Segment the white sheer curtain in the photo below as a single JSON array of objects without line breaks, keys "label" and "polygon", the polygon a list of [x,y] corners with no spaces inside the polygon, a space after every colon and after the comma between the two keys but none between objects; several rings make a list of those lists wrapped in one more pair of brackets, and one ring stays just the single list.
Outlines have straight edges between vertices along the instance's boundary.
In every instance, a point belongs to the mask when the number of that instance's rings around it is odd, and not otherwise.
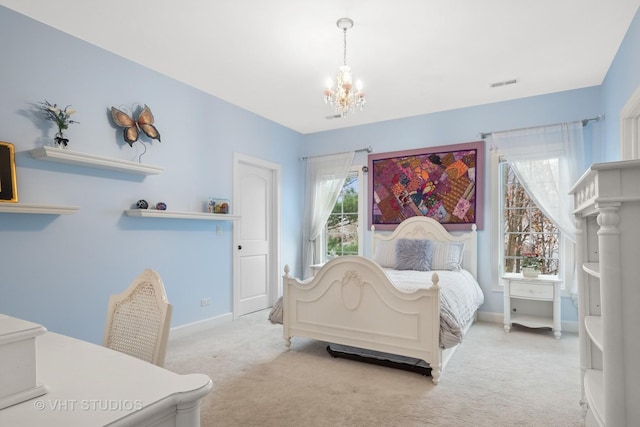
[{"label": "white sheer curtain", "polygon": [[574,246],[576,237],[576,231],[573,216],[573,199],[569,194],[569,190],[587,167],[583,139],[583,125],[581,121],[568,123],[492,133],[491,143],[501,153],[512,168],[521,183],[538,206],[559,229],[566,238],[564,241],[565,281],[574,299],[577,294],[575,278]]},{"label": "white sheer curtain", "polygon": [[355,151],[307,158],[306,171],[305,209],[303,228],[303,277],[309,277],[311,273],[310,265],[321,262],[322,258],[320,243],[324,226],[336,202],[353,162]]}]

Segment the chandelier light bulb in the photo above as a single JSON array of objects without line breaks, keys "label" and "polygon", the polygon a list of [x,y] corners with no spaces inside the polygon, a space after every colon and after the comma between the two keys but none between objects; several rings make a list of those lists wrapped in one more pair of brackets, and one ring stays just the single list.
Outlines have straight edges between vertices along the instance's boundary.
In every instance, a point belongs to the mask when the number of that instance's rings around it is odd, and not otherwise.
[{"label": "chandelier light bulb", "polygon": [[331,78],[327,78],[326,83],[326,87],[327,89],[331,89],[333,86],[333,80]]}]

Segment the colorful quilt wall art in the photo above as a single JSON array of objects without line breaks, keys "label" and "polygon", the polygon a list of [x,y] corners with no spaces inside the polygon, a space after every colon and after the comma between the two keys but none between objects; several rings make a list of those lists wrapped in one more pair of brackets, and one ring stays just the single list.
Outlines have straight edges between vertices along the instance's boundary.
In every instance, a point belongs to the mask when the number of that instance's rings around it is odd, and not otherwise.
[{"label": "colorful quilt wall art", "polygon": [[387,230],[393,229],[405,219],[415,216],[423,216],[434,218],[449,230],[469,230],[474,223],[480,229],[482,225],[483,191],[484,142],[480,141],[470,143],[386,153],[369,154],[369,182],[370,196],[369,226],[375,225],[376,229]]}]

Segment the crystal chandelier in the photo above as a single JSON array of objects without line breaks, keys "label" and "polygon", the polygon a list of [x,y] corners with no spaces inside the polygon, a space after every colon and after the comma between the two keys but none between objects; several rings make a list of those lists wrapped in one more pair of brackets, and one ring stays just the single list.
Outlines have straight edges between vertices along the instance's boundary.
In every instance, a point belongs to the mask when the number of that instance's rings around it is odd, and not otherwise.
[{"label": "crystal chandelier", "polygon": [[330,78],[324,93],[324,99],[326,104],[331,104],[337,113],[342,117],[346,117],[349,112],[353,112],[357,109],[362,110],[366,101],[365,93],[362,90],[362,84],[359,80],[356,84],[355,92],[353,85],[353,78],[350,67],[347,64],[346,58],[347,46],[347,29],[352,28],[354,24],[353,20],[346,18],[342,18],[337,21],[337,27],[343,30],[344,46],[343,65],[340,66],[336,77],[337,83],[336,88],[333,90],[333,83]]}]

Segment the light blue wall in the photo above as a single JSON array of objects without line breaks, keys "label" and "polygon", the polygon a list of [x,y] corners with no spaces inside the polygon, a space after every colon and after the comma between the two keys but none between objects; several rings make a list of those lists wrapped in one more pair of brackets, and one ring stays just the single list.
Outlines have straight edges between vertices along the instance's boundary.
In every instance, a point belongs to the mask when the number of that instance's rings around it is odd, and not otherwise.
[{"label": "light blue wall", "polygon": [[632,22],[602,85],[603,91],[603,111],[606,115],[604,130],[604,142],[601,148],[599,161],[613,161],[621,159],[620,144],[620,111],[640,84],[640,12],[638,12]]},{"label": "light blue wall", "polygon": [[[364,126],[312,134],[304,138],[309,151],[315,153],[320,146],[324,152],[344,151],[348,146],[355,149],[371,145],[375,153],[470,142],[480,140],[479,133],[579,120],[596,116],[601,113],[601,99],[599,86],[583,89],[487,105],[401,119]],[[479,281],[485,293],[485,303],[481,310],[493,313],[502,313],[502,293],[491,291],[498,279],[491,258],[491,236],[495,231],[492,227],[493,214],[486,190],[486,197],[483,229],[479,230],[478,239],[480,248],[478,274]],[[566,301],[563,316],[564,320],[576,320],[578,315],[574,305]],[[590,144],[601,123],[591,123],[585,130],[586,143]],[[365,245],[367,252],[370,237],[367,231]],[[489,170],[489,158],[487,154],[485,171]],[[484,181],[488,185],[489,176],[485,174]]]},{"label": "light blue wall", "polygon": [[[0,214],[0,312],[42,323],[50,329],[99,343],[101,337],[108,295],[119,291],[146,266],[159,270],[174,308],[173,327],[231,312],[231,224],[176,220],[142,220],[123,216],[121,212],[141,197],[153,203],[164,200],[174,210],[198,210],[209,195],[231,198],[231,161],[234,150],[282,164],[282,262],[299,267],[303,169],[298,156],[323,154],[371,146],[378,152],[478,141],[479,133],[578,120],[605,113],[606,120],[585,127],[585,139],[595,161],[619,159],[619,110],[639,83],[640,23],[636,17],[603,85],[595,87],[306,135],[302,135],[1,7],[0,11],[0,52],[4,60],[0,75],[0,140],[16,144],[20,202],[81,206],[76,215],[56,216]],[[44,144],[54,135],[34,113],[30,104],[44,99],[61,104],[74,104],[80,124],[72,126],[68,133],[74,150],[118,158],[136,157],[111,124],[106,109],[122,104],[145,103],[152,107],[163,141],[151,143],[143,162],[164,167],[163,174],[141,178],[126,174],[33,160],[26,151]],[[502,313],[502,294],[490,291],[494,278],[489,255],[492,213],[487,199],[484,228],[480,232],[479,280],[487,296],[483,312]],[[563,303],[563,320],[577,320],[575,308],[567,299]],[[212,306],[200,308],[200,298],[212,297]],[[215,234],[215,225],[224,227],[221,237]],[[356,159],[365,162],[364,154]]]},{"label": "light blue wall", "polygon": [[[232,226],[230,222],[130,218],[121,214],[141,197],[153,204],[163,200],[171,210],[202,211],[204,200],[210,196],[232,198],[232,157],[236,151],[282,165],[282,224],[282,260],[297,261],[301,205],[295,195],[300,193],[300,151],[302,135],[150,70],[11,11],[0,6],[0,55],[3,59],[0,76],[0,140],[15,144],[19,202],[81,206],[77,214],[57,216],[0,213],[0,312],[41,323],[49,329],[100,343],[109,295],[120,292],[146,267],[159,271],[174,309],[172,327],[228,313],[232,311]],[[31,104],[46,100],[78,109],[74,118],[80,122],[68,128],[71,150],[122,159],[136,160],[136,149],[129,148],[107,114],[109,107],[143,102],[151,107],[163,142],[152,141],[142,162],[163,167],[164,173],[147,177],[36,160],[27,151],[46,144],[54,137],[53,123],[44,121]],[[212,297],[211,306],[199,307],[202,297]],[[222,235],[216,235],[216,225],[222,226]]]}]

